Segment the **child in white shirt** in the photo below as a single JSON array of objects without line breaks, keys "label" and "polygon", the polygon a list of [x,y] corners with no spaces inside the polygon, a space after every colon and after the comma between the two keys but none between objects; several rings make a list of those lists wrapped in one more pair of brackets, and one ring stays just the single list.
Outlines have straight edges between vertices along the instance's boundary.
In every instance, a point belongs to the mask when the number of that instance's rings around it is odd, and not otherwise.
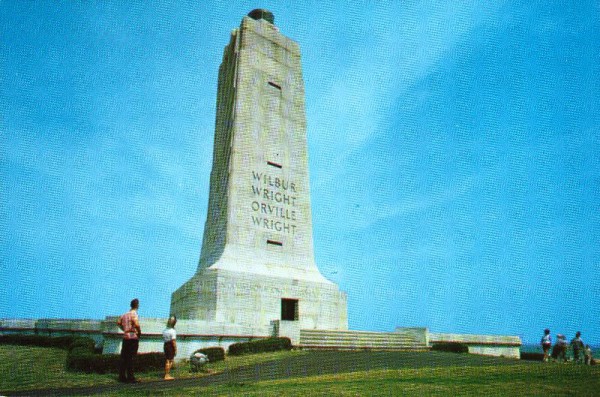
[{"label": "child in white shirt", "polygon": [[165,365],[165,373],[164,380],[173,380],[174,378],[170,375],[170,371],[173,365],[174,359],[177,352],[176,336],[176,332],[174,328],[177,321],[176,316],[170,316],[170,317],[167,323],[167,328],[163,331],[164,351],[166,360]]}]

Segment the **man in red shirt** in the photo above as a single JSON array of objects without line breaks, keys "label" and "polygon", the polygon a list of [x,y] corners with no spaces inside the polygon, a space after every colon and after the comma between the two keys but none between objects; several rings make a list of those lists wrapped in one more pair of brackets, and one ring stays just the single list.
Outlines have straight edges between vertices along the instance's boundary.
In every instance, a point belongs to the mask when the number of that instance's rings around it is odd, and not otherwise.
[{"label": "man in red shirt", "polygon": [[141,332],[137,311],[139,307],[139,299],[133,299],[130,304],[131,310],[121,316],[117,322],[120,329],[124,331],[120,357],[119,380],[121,382],[126,382],[130,383],[137,382],[134,375],[133,368],[133,359],[137,353],[139,345],[139,339]]}]

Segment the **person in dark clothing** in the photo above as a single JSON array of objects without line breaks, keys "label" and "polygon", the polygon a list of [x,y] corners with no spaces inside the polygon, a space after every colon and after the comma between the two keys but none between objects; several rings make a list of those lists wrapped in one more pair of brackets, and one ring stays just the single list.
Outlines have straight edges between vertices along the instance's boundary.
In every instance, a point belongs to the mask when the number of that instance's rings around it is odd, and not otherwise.
[{"label": "person in dark clothing", "polygon": [[557,334],[557,340],[553,348],[552,353],[552,357],[555,362],[561,361],[565,364],[567,361],[566,352],[568,345],[565,336],[561,334]]},{"label": "person in dark clothing", "polygon": [[575,363],[581,363],[582,359],[580,355],[580,353],[584,351],[585,345],[581,338],[581,332],[579,331],[577,332],[576,333],[576,337],[571,340],[570,344],[573,350],[573,358]]},{"label": "person in dark clothing", "polygon": [[120,356],[119,377],[119,382],[133,383],[137,381],[134,375],[133,364],[133,360],[139,348],[139,338],[141,334],[141,330],[137,313],[139,306],[139,299],[133,299],[130,304],[131,309],[120,317],[117,323],[120,329],[124,332]]}]

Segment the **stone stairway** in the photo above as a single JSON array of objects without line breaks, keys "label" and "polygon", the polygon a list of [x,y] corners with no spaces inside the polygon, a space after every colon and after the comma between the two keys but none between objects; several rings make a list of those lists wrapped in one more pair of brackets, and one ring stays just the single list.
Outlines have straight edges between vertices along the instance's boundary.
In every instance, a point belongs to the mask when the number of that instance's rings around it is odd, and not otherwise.
[{"label": "stone stairway", "polygon": [[427,344],[414,335],[409,333],[394,332],[386,333],[381,332],[347,331],[312,330],[300,330],[300,342],[298,347],[305,349],[325,349],[348,350],[391,350],[414,351],[428,350]]}]

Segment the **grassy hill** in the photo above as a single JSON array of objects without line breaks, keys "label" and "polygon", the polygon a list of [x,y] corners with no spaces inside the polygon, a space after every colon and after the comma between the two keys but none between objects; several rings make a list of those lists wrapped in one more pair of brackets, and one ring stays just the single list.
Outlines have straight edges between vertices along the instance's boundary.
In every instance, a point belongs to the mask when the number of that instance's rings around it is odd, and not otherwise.
[{"label": "grassy hill", "polygon": [[59,349],[9,346],[0,346],[0,394],[12,395],[20,391],[24,394],[45,394],[156,395],[262,396],[345,396],[450,395],[594,395],[600,388],[600,366],[588,367],[582,365],[529,362],[508,359],[438,352],[364,352],[299,351],[268,353],[248,356],[228,357],[225,361],[211,364],[206,374],[192,374],[186,365],[180,364],[174,374],[178,379],[172,382],[160,381],[160,372],[139,374],[142,383],[134,385],[117,384],[115,375],[98,375],[76,374],[65,371],[65,352]]}]

